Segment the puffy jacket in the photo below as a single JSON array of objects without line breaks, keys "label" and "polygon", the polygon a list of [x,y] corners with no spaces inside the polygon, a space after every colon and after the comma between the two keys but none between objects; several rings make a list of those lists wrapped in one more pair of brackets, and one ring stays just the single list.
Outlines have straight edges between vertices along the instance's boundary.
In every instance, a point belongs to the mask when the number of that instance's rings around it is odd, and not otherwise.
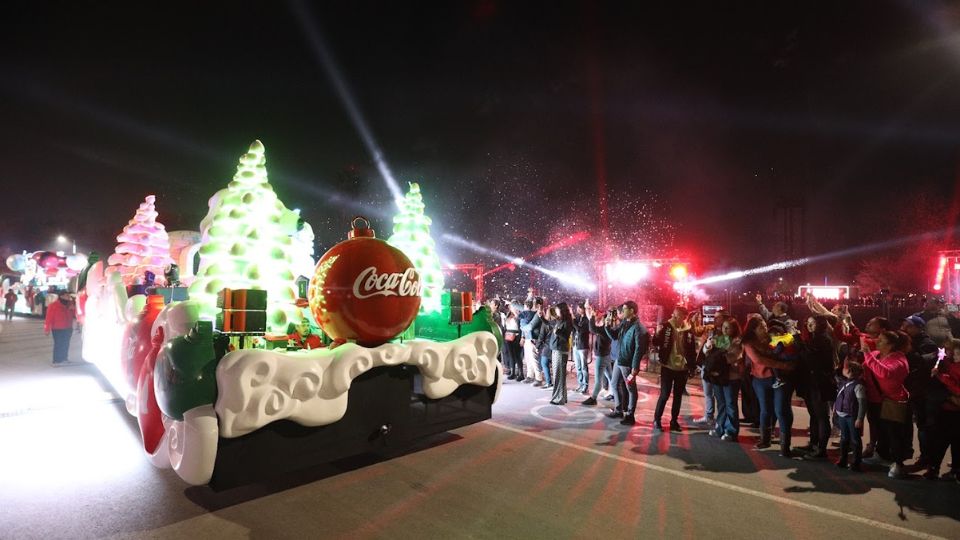
[{"label": "puffy jacket", "polygon": [[[695,362],[696,352],[696,346],[694,334],[690,325],[684,322],[682,327],[678,329],[674,327],[672,321],[667,321],[654,338],[654,345],[658,347],[659,359],[660,364],[664,366],[677,371],[681,371],[685,370]],[[684,366],[671,366],[670,363],[675,339],[679,339],[680,352],[684,359]]]},{"label": "puffy jacket", "polygon": [[879,403],[885,398],[897,401],[906,401],[909,395],[904,384],[909,374],[909,365],[906,357],[903,353],[898,351],[893,352],[881,359],[878,351],[865,353],[864,368],[864,380],[867,391],[868,402]]},{"label": "puffy jacket", "polygon": [[72,328],[73,322],[75,318],[75,313],[73,307],[68,307],[65,303],[58,300],[48,307],[43,331],[48,332],[52,330],[62,330]]},{"label": "puffy jacket", "polygon": [[634,370],[639,369],[640,359],[648,352],[650,336],[647,329],[637,318],[632,320],[622,321],[616,328],[601,327],[610,339],[618,342],[618,350],[617,365],[630,367]]},{"label": "puffy jacket", "polygon": [[573,348],[577,350],[585,350],[589,348],[590,326],[590,319],[584,315],[575,317],[573,323]]}]

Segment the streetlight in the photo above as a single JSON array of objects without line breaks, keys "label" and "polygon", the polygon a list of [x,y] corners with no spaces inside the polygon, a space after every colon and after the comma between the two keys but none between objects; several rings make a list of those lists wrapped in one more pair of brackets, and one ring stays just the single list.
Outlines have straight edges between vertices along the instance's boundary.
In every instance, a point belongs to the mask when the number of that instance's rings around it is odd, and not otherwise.
[{"label": "streetlight", "polygon": [[67,239],[64,235],[58,235],[57,240],[57,242],[61,244],[70,243],[72,244],[72,254],[76,255],[76,244],[75,240],[71,240]]}]

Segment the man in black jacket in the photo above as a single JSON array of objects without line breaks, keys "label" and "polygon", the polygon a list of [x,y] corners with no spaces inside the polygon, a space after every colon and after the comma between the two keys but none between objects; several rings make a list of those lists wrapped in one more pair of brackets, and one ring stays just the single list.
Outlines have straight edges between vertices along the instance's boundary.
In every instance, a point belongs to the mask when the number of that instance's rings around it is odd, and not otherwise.
[{"label": "man in black jacket", "polygon": [[919,315],[912,315],[903,320],[901,329],[911,337],[911,350],[907,355],[910,372],[905,382],[909,395],[909,399],[916,423],[920,453],[919,459],[914,463],[913,468],[920,469],[926,467],[928,456],[932,455],[932,436],[930,430],[933,419],[927,414],[926,405],[926,396],[928,383],[931,379],[930,374],[936,361],[938,349],[936,345],[925,330],[925,321]]},{"label": "man in black jacket", "polygon": [[614,328],[603,327],[607,335],[611,340],[618,341],[619,354],[613,374],[612,387],[616,388],[620,380],[625,381],[629,399],[628,403],[624,404],[619,392],[615,392],[615,407],[607,416],[613,418],[622,418],[620,425],[635,425],[635,411],[638,395],[636,383],[640,360],[647,352],[649,345],[649,334],[647,328],[638,320],[638,305],[633,301],[626,301],[620,306],[621,322]]}]

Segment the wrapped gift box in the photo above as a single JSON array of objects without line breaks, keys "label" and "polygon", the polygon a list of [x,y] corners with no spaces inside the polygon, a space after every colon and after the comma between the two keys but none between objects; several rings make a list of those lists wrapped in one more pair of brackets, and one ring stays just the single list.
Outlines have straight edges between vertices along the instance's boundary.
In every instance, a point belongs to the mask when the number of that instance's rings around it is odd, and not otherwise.
[{"label": "wrapped gift box", "polygon": [[265,290],[251,289],[234,289],[224,288],[218,293],[217,300],[217,307],[225,309],[240,310],[266,310],[267,304],[267,293]]}]

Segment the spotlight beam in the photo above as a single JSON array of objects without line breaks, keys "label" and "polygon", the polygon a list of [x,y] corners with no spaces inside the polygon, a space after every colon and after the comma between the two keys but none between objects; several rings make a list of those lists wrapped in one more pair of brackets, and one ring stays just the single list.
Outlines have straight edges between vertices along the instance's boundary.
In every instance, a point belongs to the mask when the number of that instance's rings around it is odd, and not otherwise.
[{"label": "spotlight beam", "polygon": [[792,268],[814,263],[843,258],[855,255],[880,251],[918,242],[934,240],[955,235],[960,227],[953,227],[945,229],[865,245],[814,256],[779,262],[745,270],[739,270],[687,282],[691,286],[709,284],[739,279],[744,277]]},{"label": "spotlight beam", "polygon": [[513,264],[517,266],[524,266],[554,278],[563,283],[582,290],[592,291],[596,290],[596,285],[588,280],[575,275],[570,274],[546,268],[526,261],[522,258],[512,256],[508,254],[489,248],[480,245],[453,234],[446,233],[441,236],[445,240],[481,254],[492,256],[508,261],[508,264]]},{"label": "spotlight beam", "polygon": [[379,146],[374,137],[347,84],[346,80],[340,71],[323,39],[319,29],[304,2],[295,0],[290,3],[303,31],[310,43],[312,51],[329,78],[334,87],[335,91],[378,169],[399,208],[399,203],[403,198],[403,194],[389,167]]}]

